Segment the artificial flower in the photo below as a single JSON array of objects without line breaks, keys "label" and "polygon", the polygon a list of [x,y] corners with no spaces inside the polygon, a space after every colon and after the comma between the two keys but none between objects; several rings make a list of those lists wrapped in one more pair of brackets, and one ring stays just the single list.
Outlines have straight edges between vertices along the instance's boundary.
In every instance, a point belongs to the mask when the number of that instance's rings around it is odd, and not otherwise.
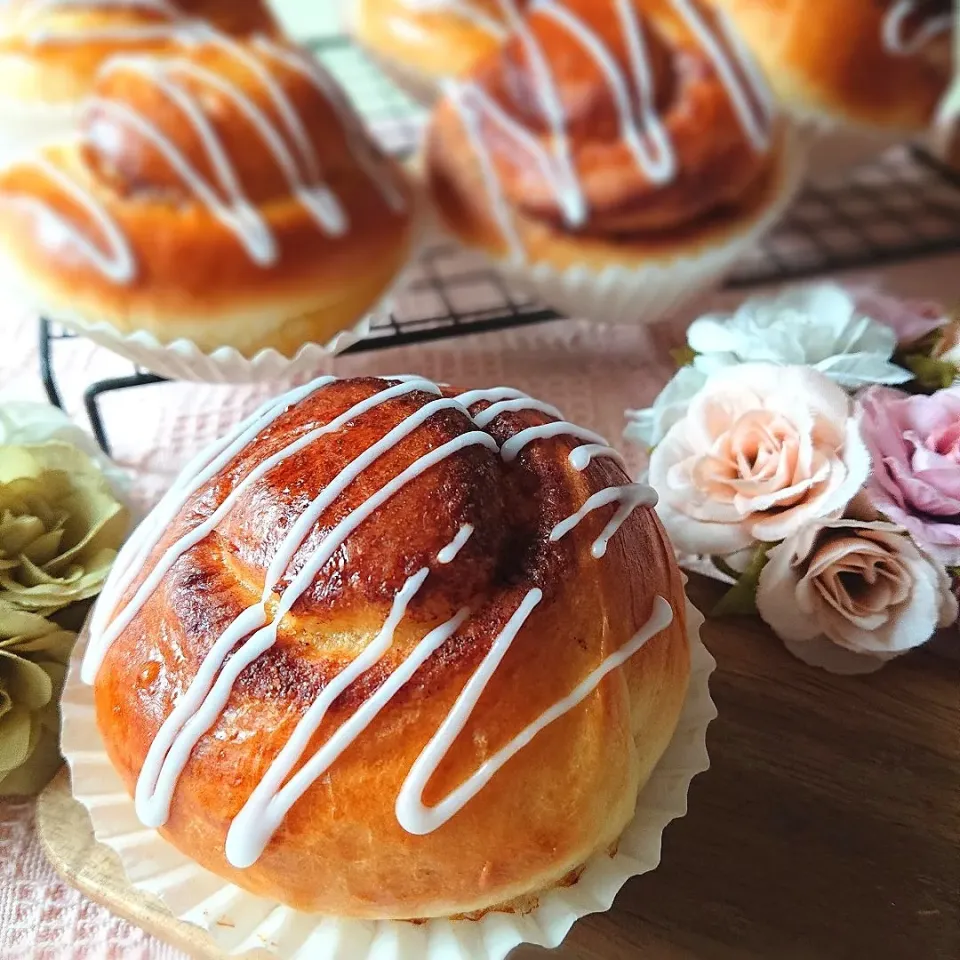
[{"label": "artificial flower", "polygon": [[793,288],[775,296],[750,298],[732,314],[705,315],[694,322],[687,332],[687,342],[692,354],[690,365],[681,369],[648,410],[627,411],[628,424],[625,437],[654,448],[713,373],[748,361],[810,366],[846,389],[857,389],[870,384],[902,384],[913,378],[910,371],[891,361],[897,346],[897,334],[859,307],[857,299],[842,286],[828,283]]},{"label": "artificial flower", "polygon": [[944,308],[936,302],[916,299],[900,299],[870,287],[852,287],[848,290],[855,300],[858,310],[892,330],[901,346],[913,344],[927,337],[945,325],[949,321]]},{"label": "artificial flower", "polygon": [[796,533],[805,523],[839,514],[862,486],[869,471],[869,459],[847,393],[824,375],[807,367],[756,363],[726,369],[714,374],[690,403],[684,417],[673,425],[651,455],[649,478],[660,497],[658,511],[673,542],[681,553],[724,556],[747,550],[759,543],[774,543]]},{"label": "artificial flower", "polygon": [[96,462],[72,445],[57,440],[35,445],[0,446],[0,595],[8,605],[44,616],[98,594],[128,529],[128,511],[118,502]]},{"label": "artificial flower", "polygon": [[118,499],[126,502],[130,486],[129,476],[104,454],[90,435],[72,422],[62,410],[49,404],[21,401],[8,401],[0,405],[0,446],[34,445],[53,440],[58,440],[76,447],[97,463]]},{"label": "artificial flower", "polygon": [[76,635],[39,615],[23,611],[0,598],[0,795],[34,794],[47,783],[60,764],[58,702],[68,660]]},{"label": "artificial flower", "polygon": [[706,383],[707,375],[693,366],[683,366],[661,392],[650,408],[625,411],[628,423],[623,435],[629,440],[653,448],[661,441],[671,427],[685,415],[690,400]]},{"label": "artificial flower", "polygon": [[960,381],[960,320],[952,319],[933,333],[905,348],[902,353],[902,362],[913,372],[919,388],[931,392],[949,387]]},{"label": "artificial flower", "polygon": [[928,396],[910,396],[896,390],[876,388],[866,391],[859,399],[861,430],[875,465],[865,491],[875,507],[891,520],[905,527],[921,547],[942,563],[949,566],[960,565],[960,387],[953,387]]},{"label": "artificial flower", "polygon": [[915,544],[902,526],[881,520],[862,498],[856,498],[844,518],[812,521],[769,551],[757,585],[756,605],[760,614],[794,654],[806,662],[842,673],[867,672],[927,641],[938,627],[950,625],[957,618],[958,606],[944,568]]}]

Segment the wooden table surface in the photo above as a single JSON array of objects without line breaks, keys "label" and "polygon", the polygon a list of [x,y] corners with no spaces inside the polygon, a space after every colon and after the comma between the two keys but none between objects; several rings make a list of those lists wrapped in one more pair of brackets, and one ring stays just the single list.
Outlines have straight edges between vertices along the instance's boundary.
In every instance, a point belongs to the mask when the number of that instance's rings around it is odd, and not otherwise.
[{"label": "wooden table surface", "polygon": [[[525,947],[512,955],[518,960],[555,956],[568,960],[907,960],[957,960],[960,956],[960,633],[955,628],[932,647],[916,651],[868,677],[842,678],[808,667],[791,657],[762,623],[741,619],[707,621],[702,636],[719,663],[710,686],[720,714],[707,735],[712,768],[693,782],[687,816],[666,828],[661,867],[626,884],[611,912],[580,920],[558,953]],[[706,612],[723,589],[699,579],[691,584],[691,598]]]},{"label": "wooden table surface", "polygon": [[[560,951],[518,948],[511,960],[884,960],[958,960],[960,956],[960,633],[957,629],[866,678],[835,677],[794,660],[759,620],[708,620],[702,636],[719,663],[710,685],[720,715],[708,732],[711,769],[693,782],[687,816],[666,828],[661,867],[626,884],[610,912],[579,920]],[[41,799],[38,820],[41,836],[57,869],[96,900],[199,957],[223,957],[196,928],[174,923],[124,883],[112,852],[94,845],[88,818],[62,777]],[[704,611],[710,610],[723,588],[694,577],[690,597]]]}]

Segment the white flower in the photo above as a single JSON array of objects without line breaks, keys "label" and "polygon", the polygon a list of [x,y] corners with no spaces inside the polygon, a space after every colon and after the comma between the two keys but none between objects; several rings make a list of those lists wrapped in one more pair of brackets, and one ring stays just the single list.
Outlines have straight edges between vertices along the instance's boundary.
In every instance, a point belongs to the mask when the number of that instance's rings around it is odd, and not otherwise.
[{"label": "white flower", "polygon": [[895,331],[858,309],[854,295],[838,285],[827,283],[793,288],[775,296],[756,297],[746,301],[734,314],[704,315],[691,325],[686,336],[689,347],[696,353],[691,366],[681,369],[649,409],[627,412],[629,423],[624,436],[653,448],[657,445],[710,375],[727,368],[752,361],[789,365],[808,365],[848,390],[874,384],[892,385],[910,381],[912,373],[890,361],[898,345]]},{"label": "white flower", "polygon": [[945,569],[914,544],[903,527],[879,520],[862,498],[855,500],[844,519],[813,521],[770,551],[758,583],[757,604],[760,615],[784,641],[790,651],[806,662],[839,673],[870,672],[889,660],[927,641],[938,627],[947,626],[957,618],[958,608]]},{"label": "white flower", "polygon": [[669,429],[684,416],[691,399],[707,383],[707,375],[691,366],[686,366],[681,368],[658,396],[652,407],[640,410],[626,410],[628,424],[624,431],[625,438],[650,448],[655,447],[663,438]]},{"label": "white flower", "polygon": [[898,344],[894,332],[857,309],[854,298],[839,285],[826,283],[793,288],[775,297],[758,297],[748,300],[731,316],[704,316],[693,323],[687,333],[688,344],[698,354],[693,366],[705,373],[746,362],[759,361],[789,365],[809,365],[845,388],[855,389],[872,384],[894,384],[908,382],[913,377],[909,371],[890,362]]},{"label": "white flower", "polygon": [[65,413],[53,405],[23,401],[0,403],[0,445],[21,446],[31,446],[57,440],[70,444],[95,460],[115,495],[124,503],[128,500],[130,481],[128,475],[103,453],[90,435],[74,424]]},{"label": "white flower", "polygon": [[759,542],[775,543],[791,535],[810,521],[839,514],[863,485],[871,464],[854,415],[852,400],[835,383],[808,367],[746,364],[716,373],[692,400],[684,417],[672,426],[650,457],[650,482],[661,498],[657,509],[674,544],[680,552],[726,556],[747,549]]}]

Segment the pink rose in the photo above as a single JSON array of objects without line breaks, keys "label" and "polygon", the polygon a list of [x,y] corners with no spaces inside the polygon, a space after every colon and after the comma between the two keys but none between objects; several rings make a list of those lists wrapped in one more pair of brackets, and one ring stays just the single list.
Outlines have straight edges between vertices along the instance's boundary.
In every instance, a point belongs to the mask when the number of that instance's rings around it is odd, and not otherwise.
[{"label": "pink rose", "polygon": [[859,398],[861,431],[875,465],[867,487],[867,492],[874,506],[893,521],[905,527],[921,546],[942,563],[951,566],[960,564],[960,386],[942,390],[931,396],[909,396],[897,390],[876,387],[869,389]]},{"label": "pink rose", "polygon": [[778,542],[811,521],[839,514],[863,484],[869,472],[869,461],[847,393],[824,375],[808,367],[752,363],[716,372],[692,399],[683,418],[672,426],[650,457],[650,481],[660,495],[658,510],[674,543],[681,553],[725,556],[748,548],[758,541]]},{"label": "pink rose", "polygon": [[902,300],[868,287],[854,287],[849,292],[854,296],[857,307],[862,313],[894,330],[901,345],[911,344],[944,326],[948,321],[944,307],[932,301],[910,300]]},{"label": "pink rose", "polygon": [[938,627],[947,626],[957,618],[958,607],[943,566],[921,551],[901,526],[880,521],[863,498],[856,498],[844,518],[811,523],[770,551],[757,588],[757,609],[794,655],[806,662],[839,673],[868,673],[887,661],[927,641]]}]

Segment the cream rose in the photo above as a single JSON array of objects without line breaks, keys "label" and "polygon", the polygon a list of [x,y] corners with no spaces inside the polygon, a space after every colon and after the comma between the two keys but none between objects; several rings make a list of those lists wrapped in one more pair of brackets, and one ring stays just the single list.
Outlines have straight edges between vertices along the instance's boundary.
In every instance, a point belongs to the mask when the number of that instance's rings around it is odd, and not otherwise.
[{"label": "cream rose", "polygon": [[945,569],[916,545],[902,526],[879,520],[862,498],[856,499],[845,518],[811,523],[770,551],[757,590],[757,610],[797,657],[811,664],[843,673],[867,672],[927,641],[938,627],[947,626],[957,618],[958,607]]},{"label": "cream rose", "polygon": [[658,511],[676,547],[681,553],[724,556],[744,550],[759,542],[779,542],[812,521],[839,514],[867,479],[870,463],[847,393],[824,375],[807,367],[746,364],[716,373],[690,403],[685,416],[673,426],[651,455],[650,481],[660,496]]}]

